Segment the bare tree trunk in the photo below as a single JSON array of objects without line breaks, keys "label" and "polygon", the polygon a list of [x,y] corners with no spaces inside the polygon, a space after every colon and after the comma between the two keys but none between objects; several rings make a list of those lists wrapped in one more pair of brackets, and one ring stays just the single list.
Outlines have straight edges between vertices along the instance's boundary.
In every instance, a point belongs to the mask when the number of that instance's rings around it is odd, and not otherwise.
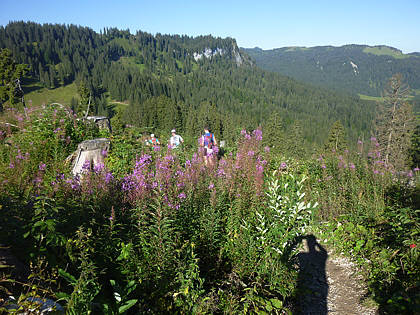
[{"label": "bare tree trunk", "polygon": [[88,106],[85,116],[85,118],[87,118],[89,113],[91,101],[91,92],[89,98]]}]

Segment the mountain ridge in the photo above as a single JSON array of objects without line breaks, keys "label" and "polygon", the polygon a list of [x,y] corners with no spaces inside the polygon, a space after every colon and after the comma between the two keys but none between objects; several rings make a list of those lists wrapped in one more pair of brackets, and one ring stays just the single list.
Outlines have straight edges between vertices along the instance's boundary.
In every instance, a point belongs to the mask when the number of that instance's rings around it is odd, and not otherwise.
[{"label": "mountain ridge", "polygon": [[341,46],[289,47],[283,47],[267,50],[263,50],[257,47],[253,48],[240,48],[255,60],[256,64],[265,70],[277,72],[295,79],[318,86],[348,92],[354,94],[361,94],[373,96],[380,96],[386,86],[388,79],[397,72],[402,73],[406,82],[413,89],[420,89],[420,53],[416,52],[407,54],[403,54],[400,49],[384,45],[369,46],[369,45],[350,44]]},{"label": "mountain ridge", "polygon": [[[127,31],[110,28],[99,34],[88,28],[73,26],[16,22],[0,28],[0,48],[9,48],[17,62],[31,65],[33,77],[41,82],[46,87],[52,89],[75,82],[80,98],[72,100],[72,106],[77,112],[92,95],[92,114],[105,115],[110,114],[108,99],[129,104],[120,118],[123,123],[163,132],[174,128],[191,137],[199,133],[204,125],[211,127],[217,136],[222,136],[229,141],[237,134],[237,128],[255,129],[259,126],[268,129],[274,129],[285,133],[293,129],[302,140],[291,143],[300,149],[307,144],[323,143],[333,123],[340,120],[351,140],[356,140],[359,135],[369,133],[375,105],[361,100],[357,97],[317,88],[282,75],[262,70],[253,63],[248,55],[239,49],[234,39],[205,36],[192,37],[175,35],[151,34],[139,31],[134,35]],[[270,128],[269,121],[274,113],[280,118]]]}]

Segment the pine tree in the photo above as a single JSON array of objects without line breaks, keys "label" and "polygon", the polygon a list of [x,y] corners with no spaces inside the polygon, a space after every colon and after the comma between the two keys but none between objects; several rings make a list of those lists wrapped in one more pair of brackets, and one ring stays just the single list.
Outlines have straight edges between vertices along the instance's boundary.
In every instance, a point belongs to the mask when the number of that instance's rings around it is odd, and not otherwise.
[{"label": "pine tree", "polygon": [[384,93],[384,105],[379,111],[376,121],[376,131],[377,139],[379,143],[384,161],[387,165],[391,165],[397,170],[404,170],[409,163],[409,150],[411,146],[412,134],[414,130],[414,118],[411,105],[407,100],[409,89],[402,81],[402,74],[396,74],[390,78],[388,85]]},{"label": "pine tree", "polygon": [[10,49],[2,49],[0,52],[0,113],[3,109],[3,104],[8,100],[12,106],[18,102],[17,96],[21,97],[23,94],[20,85],[20,81],[26,74],[28,69],[26,64],[18,64],[12,59],[12,55]]},{"label": "pine tree", "polygon": [[340,152],[347,148],[347,139],[345,131],[340,121],[337,120],[332,126],[326,143],[325,144],[325,150],[330,152],[333,151]]},{"label": "pine tree", "polygon": [[283,121],[278,111],[274,111],[269,117],[263,127],[263,139],[264,145],[270,146],[274,151],[278,151],[281,149],[283,136]]}]

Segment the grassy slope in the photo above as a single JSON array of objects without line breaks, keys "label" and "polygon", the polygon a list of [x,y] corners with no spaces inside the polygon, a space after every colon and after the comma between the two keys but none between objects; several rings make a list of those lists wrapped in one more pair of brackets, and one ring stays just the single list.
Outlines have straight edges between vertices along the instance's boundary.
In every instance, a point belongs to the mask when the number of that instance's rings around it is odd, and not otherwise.
[{"label": "grassy slope", "polygon": [[363,49],[363,52],[381,56],[382,55],[392,56],[393,57],[397,59],[403,59],[408,58],[411,56],[402,53],[402,52],[390,48],[385,46],[377,46],[373,47],[367,47]]},{"label": "grassy slope", "polygon": [[75,83],[53,89],[49,89],[44,87],[39,83],[31,83],[23,87],[25,93],[25,99],[28,104],[31,100],[34,105],[48,104],[56,102],[65,105],[70,105],[72,97],[79,99],[79,95],[77,91],[77,88]]}]

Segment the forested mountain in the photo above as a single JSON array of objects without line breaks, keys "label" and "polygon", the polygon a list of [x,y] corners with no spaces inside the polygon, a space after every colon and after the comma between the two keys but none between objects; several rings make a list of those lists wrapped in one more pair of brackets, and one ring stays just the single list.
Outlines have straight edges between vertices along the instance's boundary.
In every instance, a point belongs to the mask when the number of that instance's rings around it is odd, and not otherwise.
[{"label": "forested mountain", "polygon": [[373,96],[381,96],[389,78],[394,74],[401,73],[411,89],[420,89],[420,53],[403,54],[400,50],[385,46],[346,45],[339,47],[328,46],[310,47],[286,47],[270,50],[264,50],[256,48],[242,50],[255,59],[257,65],[264,69],[286,75],[301,81],[328,88],[349,92],[355,94],[361,94]]},{"label": "forested mountain", "polygon": [[[86,96],[93,95],[94,113],[103,115],[109,111],[107,94],[114,100],[123,101],[129,104],[121,119],[127,123],[166,133],[175,126],[186,136],[197,136],[205,124],[209,125],[219,137],[229,140],[242,128],[254,128],[260,124],[277,139],[281,137],[284,145],[299,147],[307,144],[324,142],[332,124],[339,120],[352,141],[362,134],[368,134],[374,111],[374,105],[354,97],[309,86],[284,76],[263,70],[254,65],[246,53],[240,52],[234,39],[229,38],[223,39],[210,36],[193,37],[173,35],[150,34],[139,31],[134,35],[127,30],[105,29],[99,33],[85,27],[70,25],[60,25],[14,22],[0,28],[0,48],[9,48],[17,62],[30,64],[32,76],[51,89],[75,81],[82,97],[73,104],[76,108],[86,102]],[[290,133],[294,135],[291,141]]]}]

